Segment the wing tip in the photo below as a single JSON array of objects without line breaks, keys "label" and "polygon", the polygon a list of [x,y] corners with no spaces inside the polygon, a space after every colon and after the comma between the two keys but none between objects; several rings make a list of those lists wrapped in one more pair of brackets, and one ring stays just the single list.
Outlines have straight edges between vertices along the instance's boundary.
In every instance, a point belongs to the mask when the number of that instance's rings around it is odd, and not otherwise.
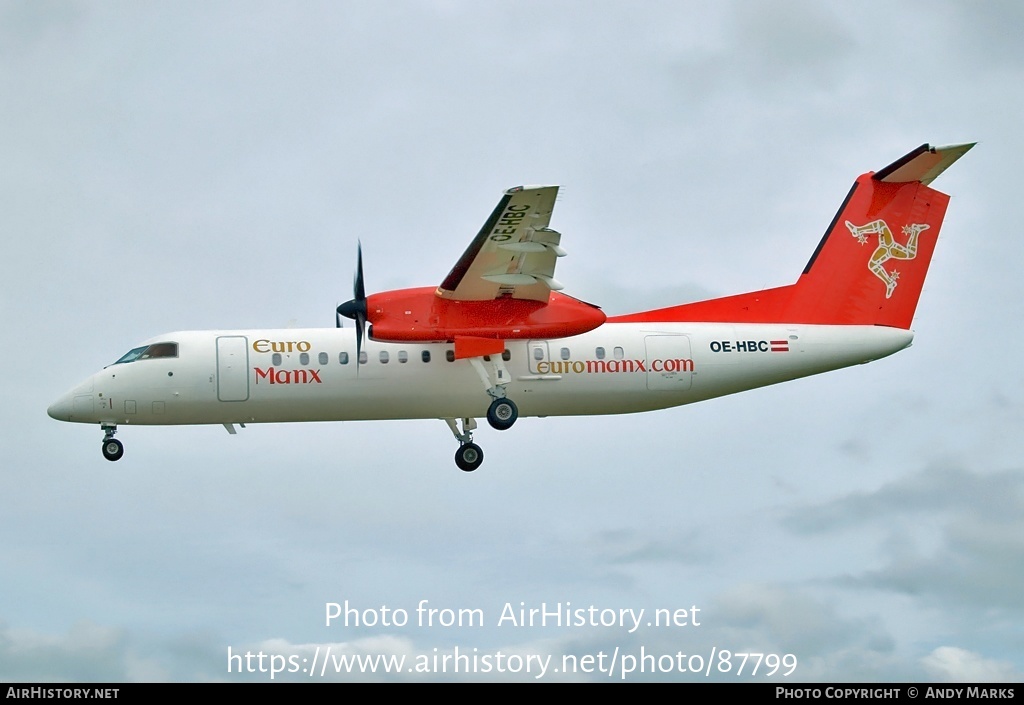
[{"label": "wing tip", "polygon": [[548,189],[556,189],[560,188],[559,185],[552,184],[548,185],[522,185],[509,188],[504,191],[505,196],[526,191],[534,191]]}]

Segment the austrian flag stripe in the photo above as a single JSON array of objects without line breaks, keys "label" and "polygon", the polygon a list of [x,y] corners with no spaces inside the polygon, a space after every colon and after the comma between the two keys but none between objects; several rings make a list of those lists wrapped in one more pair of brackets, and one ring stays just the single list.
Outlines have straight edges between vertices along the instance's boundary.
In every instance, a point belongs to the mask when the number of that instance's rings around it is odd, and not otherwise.
[{"label": "austrian flag stripe", "polygon": [[789,344],[787,340],[771,340],[770,343],[770,350],[773,352],[789,352]]}]

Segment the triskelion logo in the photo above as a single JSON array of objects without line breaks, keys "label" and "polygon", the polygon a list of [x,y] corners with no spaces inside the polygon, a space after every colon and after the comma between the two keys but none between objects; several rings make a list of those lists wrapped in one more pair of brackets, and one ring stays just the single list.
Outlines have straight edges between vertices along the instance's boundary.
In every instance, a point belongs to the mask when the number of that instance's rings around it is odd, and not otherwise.
[{"label": "triskelion logo", "polygon": [[868,264],[868,269],[886,284],[886,299],[891,297],[899,279],[899,272],[894,269],[890,272],[883,267],[890,259],[909,260],[916,258],[919,233],[931,227],[926,224],[909,224],[902,227],[902,234],[908,238],[905,246],[896,241],[887,223],[883,220],[879,219],[862,226],[855,226],[849,220],[844,223],[861,245],[867,244],[869,234],[878,234],[878,246],[871,255]]}]

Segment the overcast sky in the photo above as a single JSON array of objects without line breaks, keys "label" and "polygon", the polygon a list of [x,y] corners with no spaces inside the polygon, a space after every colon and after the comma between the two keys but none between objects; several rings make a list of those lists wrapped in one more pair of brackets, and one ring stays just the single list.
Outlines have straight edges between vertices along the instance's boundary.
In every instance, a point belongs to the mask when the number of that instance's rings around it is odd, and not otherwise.
[{"label": "overcast sky", "polygon": [[[527,655],[755,652],[796,655],[799,681],[1019,681],[1024,673],[1024,522],[1021,238],[1016,213],[1024,100],[1024,6],[1017,2],[465,2],[85,2],[0,0],[0,207],[4,391],[0,505],[0,681],[269,680],[269,675],[228,673],[228,649],[310,657],[317,651],[425,656],[465,651]],[[687,407],[623,417],[521,419],[507,434],[480,428],[486,463],[472,475],[454,468],[455,441],[440,421],[251,426],[233,437],[221,427],[121,428],[126,457],[115,465],[101,458],[99,428],[50,420],[45,408],[62,393],[146,338],[181,329],[334,325],[334,306],[350,297],[357,241],[362,240],[368,291],[438,284],[508,187],[526,182],[564,185],[551,221],[568,253],[556,271],[567,292],[617,314],[794,282],[857,174],[884,166],[922,143],[980,142],[933,185],[953,197],[915,322],[914,347],[876,363]],[[700,608],[700,625],[660,628],[498,626],[504,604],[544,604],[617,609]],[[325,627],[325,602],[410,611],[409,626]],[[484,626],[420,628],[412,625],[421,599],[438,608],[481,610]],[[547,673],[543,680],[608,680],[608,675]],[[700,681],[704,676],[675,673],[629,677]],[[525,672],[479,676],[531,681]],[[407,673],[374,679],[439,679]]]}]

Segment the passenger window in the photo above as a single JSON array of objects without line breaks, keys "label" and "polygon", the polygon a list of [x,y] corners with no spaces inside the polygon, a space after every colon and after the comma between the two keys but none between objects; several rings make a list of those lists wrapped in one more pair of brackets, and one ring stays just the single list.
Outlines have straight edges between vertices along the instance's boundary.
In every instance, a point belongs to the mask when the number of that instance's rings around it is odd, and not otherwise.
[{"label": "passenger window", "polygon": [[446,358],[448,362],[454,362],[455,360],[455,355],[454,350],[447,350],[446,353]]},{"label": "passenger window", "polygon": [[339,363],[343,365],[348,364],[349,360],[349,354],[346,352],[340,352],[339,355]]},{"label": "passenger window", "polygon": [[400,350],[398,353],[398,363],[406,363],[408,360],[408,353],[404,350]]},{"label": "passenger window", "polygon": [[272,356],[272,363],[275,367],[281,365],[282,361],[282,355],[279,353],[274,353]]},{"label": "passenger window", "polygon": [[544,358],[544,349],[540,346],[535,347],[533,352],[533,356],[536,361],[542,361]]},{"label": "passenger window", "polygon": [[510,351],[506,348],[502,353],[502,357],[503,361],[510,361],[511,357],[511,355]]},{"label": "passenger window", "polygon": [[327,365],[329,361],[328,353],[324,352],[320,352],[318,356],[318,360],[320,365]]},{"label": "passenger window", "polygon": [[599,346],[596,349],[595,353],[598,360],[602,360],[605,359],[605,349]]},{"label": "passenger window", "polygon": [[304,352],[300,354],[300,364],[304,366],[308,366],[310,358],[308,353]]},{"label": "passenger window", "polygon": [[360,351],[359,356],[359,364],[367,364],[368,360],[368,355],[366,351]]},{"label": "passenger window", "polygon": [[423,350],[421,354],[421,358],[424,363],[429,363],[431,359],[431,355],[429,350]]},{"label": "passenger window", "polygon": [[613,350],[613,354],[615,359],[619,359],[620,360],[624,358],[624,351],[622,347],[616,346]]},{"label": "passenger window", "polygon": [[562,347],[560,351],[560,355],[562,360],[570,360],[570,350],[566,347]]},{"label": "passenger window", "polygon": [[389,360],[389,354],[387,350],[382,350],[379,354],[379,359],[382,364],[387,364]]}]

